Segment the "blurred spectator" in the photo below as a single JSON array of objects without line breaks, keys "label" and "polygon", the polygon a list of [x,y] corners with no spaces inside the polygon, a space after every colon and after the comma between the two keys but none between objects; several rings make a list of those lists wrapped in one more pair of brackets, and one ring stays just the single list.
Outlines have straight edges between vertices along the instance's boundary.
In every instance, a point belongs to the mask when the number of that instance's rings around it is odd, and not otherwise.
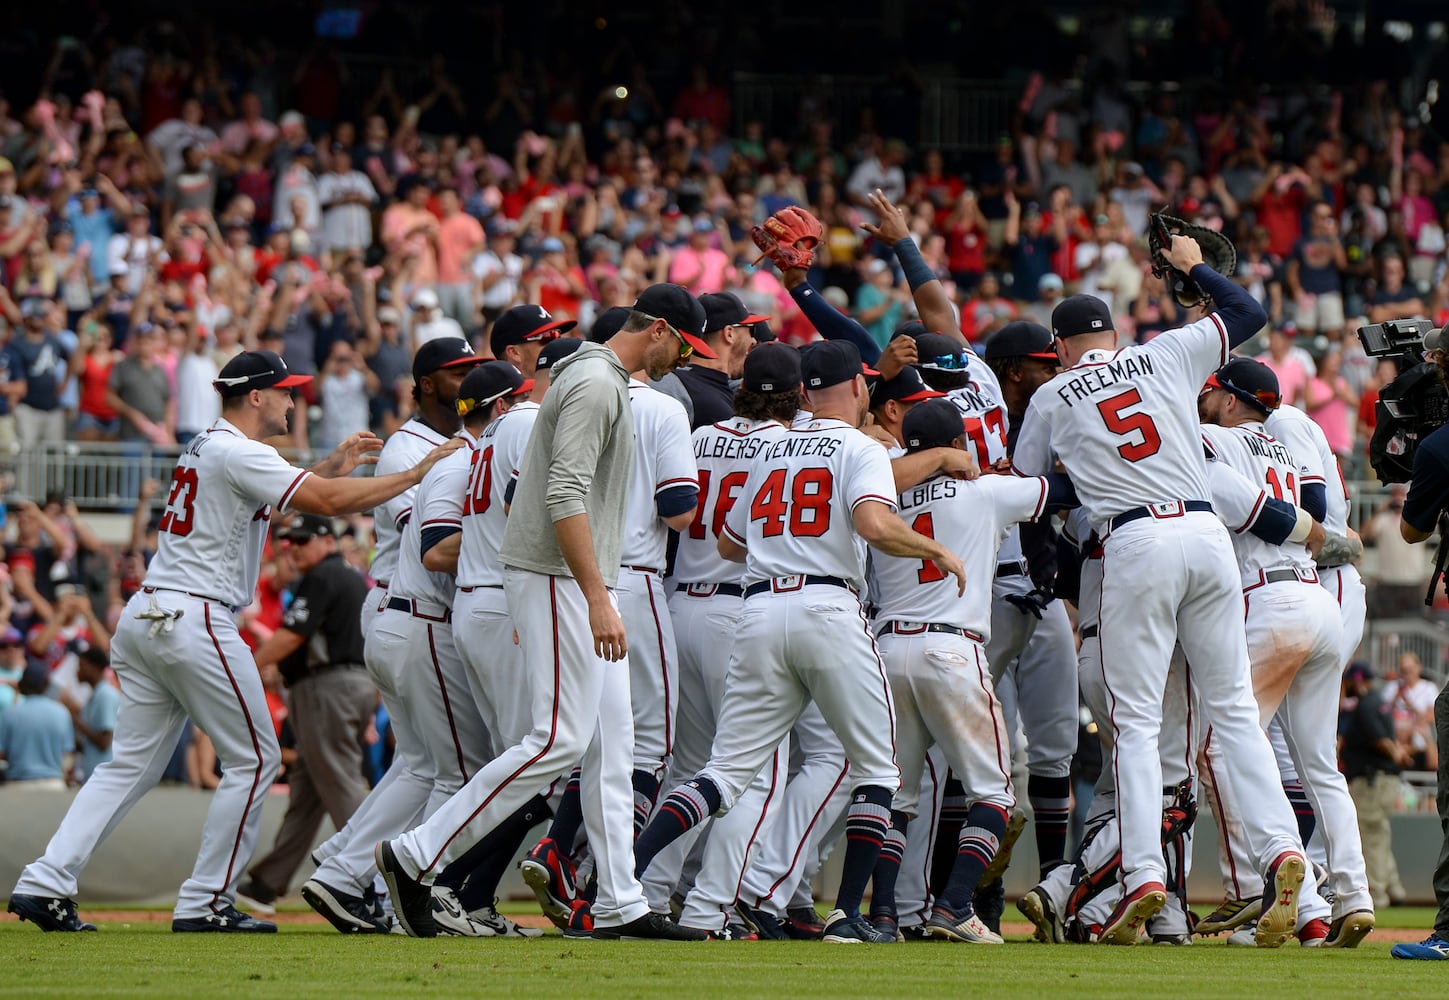
[{"label": "blurred spectator", "polygon": [[909,290],[897,287],[891,265],[880,259],[872,259],[865,267],[865,277],[856,294],[853,311],[854,316],[866,329],[876,343],[883,348],[891,339],[910,299]]},{"label": "blurred spectator", "polygon": [[1406,766],[1414,770],[1435,771],[1438,765],[1434,723],[1434,704],[1439,691],[1435,685],[1423,677],[1423,666],[1417,654],[1407,651],[1398,657],[1396,676],[1385,681],[1382,692],[1382,699],[1389,707],[1393,721],[1395,738],[1408,755],[1410,761]]},{"label": "blurred spectator", "polygon": [[1376,507],[1361,529],[1361,534],[1366,550],[1364,574],[1369,584],[1367,590],[1369,618],[1390,618],[1419,616],[1424,613],[1424,597],[1430,570],[1422,547],[1411,545],[1402,538],[1399,526],[1407,489],[1402,483],[1389,487],[1389,496]]},{"label": "blurred spectator", "polygon": [[486,244],[483,227],[475,218],[463,212],[462,201],[456,188],[446,187],[439,191],[438,199],[442,214],[437,236],[438,278],[437,296],[443,313],[465,329],[472,329],[476,324],[476,309],[473,294],[473,263]]},{"label": "blurred spectator", "polygon": [[73,771],[83,783],[99,765],[112,759],[111,749],[120,701],[120,694],[110,675],[108,655],[98,647],[88,646],[79,653],[78,681],[90,688],[89,697],[82,701],[69,692],[62,692],[59,701],[68,710],[80,747],[79,759]]},{"label": "blurred spectator", "polygon": [[1370,889],[1376,907],[1383,908],[1406,897],[1392,849],[1391,815],[1398,809],[1402,791],[1401,769],[1409,764],[1409,754],[1396,742],[1390,708],[1373,686],[1373,672],[1367,663],[1356,661],[1345,672],[1345,690],[1349,706],[1346,720],[1341,724],[1342,748],[1342,768],[1356,807]]},{"label": "blurred spectator", "polygon": [[1387,256],[1380,265],[1381,281],[1370,302],[1368,317],[1371,323],[1379,323],[1418,316],[1425,316],[1429,313],[1425,302],[1415,289],[1405,284],[1406,268],[1404,260],[1397,256]]},{"label": "blurred spectator", "polygon": [[432,340],[442,337],[464,338],[464,330],[455,318],[445,315],[440,306],[439,295],[431,288],[423,288],[414,293],[410,305],[413,321],[411,331],[413,351]]},{"label": "blurred spectator", "polygon": [[353,346],[343,339],[335,342],[318,378],[319,385],[318,394],[322,409],[322,418],[317,428],[317,441],[319,449],[329,452],[355,432],[368,430],[371,425],[368,400],[377,390],[380,381],[375,373],[362,364]]},{"label": "blurred spectator", "polygon": [[61,790],[65,788],[65,755],[75,748],[75,736],[69,712],[58,702],[47,695],[48,677],[43,666],[26,667],[19,683],[19,699],[0,715],[0,756],[6,761],[6,783],[34,788]]},{"label": "blurred spectator", "polygon": [[1301,397],[1309,381],[1316,372],[1316,366],[1308,352],[1295,345],[1294,340],[1299,330],[1295,322],[1289,321],[1270,328],[1267,351],[1256,358],[1272,370],[1278,379],[1283,405],[1301,405]]},{"label": "blurred spectator", "polygon": [[13,379],[23,379],[25,389],[14,408],[17,439],[22,449],[31,449],[43,443],[64,441],[66,434],[65,413],[61,406],[59,372],[71,354],[57,334],[63,329],[64,308],[44,298],[26,298],[21,304],[22,324],[18,336],[12,337],[5,348],[8,355],[8,369]]},{"label": "blurred spectator", "polygon": [[489,326],[508,308],[516,303],[521,290],[525,265],[523,259],[515,252],[516,236],[512,222],[504,219],[498,226],[484,248],[473,260],[473,273],[476,280],[484,325]]},{"label": "blurred spectator", "polygon": [[1309,334],[1323,334],[1335,339],[1342,332],[1345,320],[1341,275],[1348,265],[1342,243],[1338,236],[1335,214],[1332,205],[1320,201],[1311,207],[1309,232],[1296,243],[1285,264],[1285,282],[1288,294],[1295,305],[1295,321],[1299,330]]},{"label": "blurred spectator", "polygon": [[0,717],[19,697],[19,685],[26,668],[26,662],[21,633],[15,627],[7,625],[0,632]]},{"label": "blurred spectator", "polygon": [[1301,406],[1323,431],[1329,446],[1342,463],[1348,462],[1352,452],[1352,438],[1358,398],[1341,372],[1342,350],[1336,345],[1329,347],[1318,361],[1317,370],[1304,387]]}]

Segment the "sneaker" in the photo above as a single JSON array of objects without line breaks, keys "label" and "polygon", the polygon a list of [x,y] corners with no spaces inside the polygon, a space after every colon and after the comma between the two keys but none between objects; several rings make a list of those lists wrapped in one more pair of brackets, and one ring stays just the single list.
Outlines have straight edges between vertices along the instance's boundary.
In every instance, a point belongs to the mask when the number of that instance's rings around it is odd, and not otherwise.
[{"label": "sneaker", "polygon": [[923,941],[928,940],[924,923],[916,923],[898,927],[899,940],[904,941]]},{"label": "sneaker", "polygon": [[938,903],[933,909],[930,917],[925,926],[925,933],[928,937],[956,942],[976,944],[1003,944],[1004,940],[999,934],[991,930],[975,913],[969,904],[960,910],[954,910],[943,903]]},{"label": "sneaker", "polygon": [[1417,960],[1449,960],[1449,940],[1435,933],[1431,933],[1424,941],[1417,943],[1403,943],[1395,945],[1391,951],[1392,957],[1396,959]]},{"label": "sneaker", "polygon": [[452,888],[435,884],[432,888],[432,917],[440,936],[457,936],[478,938],[496,936],[491,928],[472,920],[471,916],[463,908]]},{"label": "sneaker", "polygon": [[650,912],[637,919],[616,927],[594,927],[592,934],[593,940],[641,940],[686,941],[704,941],[710,939],[707,932],[678,925],[663,914]]},{"label": "sneaker", "polygon": [[820,940],[826,927],[822,923],[818,913],[813,907],[804,906],[786,908],[786,920],[783,926],[784,933],[790,938],[800,940]]},{"label": "sneaker", "polygon": [[996,934],[1000,935],[1000,923],[1005,911],[1005,899],[1004,884],[999,878],[991,882],[981,881],[973,895],[972,910],[987,928]]},{"label": "sneaker", "polygon": [[1184,932],[1165,932],[1150,934],[1150,942],[1155,945],[1188,946],[1192,945],[1192,937],[1190,933]]},{"label": "sneaker", "polygon": [[1330,927],[1325,921],[1319,918],[1315,918],[1307,922],[1295,932],[1301,947],[1312,948],[1319,947],[1323,945],[1330,932]]},{"label": "sneaker", "polygon": [[868,918],[869,922],[877,931],[890,935],[897,943],[905,941],[904,935],[900,932],[898,919],[892,914],[885,912],[872,912]]},{"label": "sneaker", "polygon": [[200,917],[172,919],[172,931],[178,933],[207,932],[277,933],[276,923],[256,919],[232,906],[228,906],[217,912]]},{"label": "sneaker", "polygon": [[760,941],[760,936],[756,932],[742,923],[733,922],[728,924],[722,930],[705,932],[709,941]]},{"label": "sneaker", "polygon": [[376,923],[385,928],[390,928],[394,922],[384,905],[384,897],[377,892],[374,886],[370,881],[363,893],[362,900],[366,911]]},{"label": "sneaker", "polygon": [[876,930],[864,917],[859,915],[847,916],[841,909],[834,909],[827,915],[822,931],[821,939],[827,943],[846,944],[868,943],[875,944],[896,943],[896,936]]},{"label": "sneaker", "polygon": [[1237,929],[1245,924],[1256,920],[1262,909],[1262,899],[1245,900],[1227,898],[1212,912],[1197,923],[1195,933],[1208,936]]},{"label": "sneaker", "polygon": [[469,916],[472,920],[489,928],[495,937],[536,938],[543,936],[543,928],[522,926],[496,910],[496,897],[493,904],[469,911]]},{"label": "sneaker", "polygon": [[1293,936],[1296,923],[1300,891],[1307,869],[1306,859],[1298,851],[1285,851],[1271,864],[1266,874],[1262,911],[1257,921],[1256,940],[1259,947],[1277,948]]},{"label": "sneaker", "polygon": [[573,905],[569,918],[564,927],[560,928],[561,934],[566,937],[581,938],[587,938],[592,937],[594,925],[591,909],[591,904],[583,900],[578,900]]},{"label": "sneaker", "polygon": [[272,888],[253,877],[249,877],[238,886],[235,894],[237,903],[264,916],[271,916],[276,914],[275,900],[278,894]]},{"label": "sneaker", "polygon": [[1325,948],[1354,948],[1375,928],[1375,916],[1372,910],[1357,910],[1333,920],[1323,944]]},{"label": "sneaker", "polygon": [[1062,920],[1049,894],[1043,886],[1039,885],[1026,893],[1017,903],[1018,910],[1030,920],[1036,929],[1034,939],[1044,943],[1066,943],[1066,936]]},{"label": "sneaker", "polygon": [[366,934],[387,933],[390,923],[380,913],[380,906],[374,911],[377,900],[375,892],[371,900],[346,893],[314,878],[304,883],[300,891],[303,898],[316,912],[322,915],[340,932],[345,934],[360,933]]},{"label": "sneaker", "polygon": [[522,878],[534,893],[544,914],[560,929],[566,929],[572,915],[577,896],[572,864],[553,839],[545,836],[519,865]]},{"label": "sneaker", "polygon": [[744,924],[753,929],[761,940],[783,940],[789,938],[781,920],[765,910],[737,901],[735,905],[736,914]]},{"label": "sneaker", "polygon": [[1027,821],[1026,813],[1019,811],[1013,811],[995,855],[978,882],[978,886],[988,886],[1001,879],[1010,863],[1014,846],[1024,829]]},{"label": "sneaker", "polygon": [[390,841],[382,840],[375,846],[374,857],[378,871],[383,877],[389,892],[398,924],[411,937],[429,938],[438,936],[438,928],[433,918],[432,907],[433,895],[430,887],[406,873],[396,855]]},{"label": "sneaker", "polygon": [[1166,903],[1167,897],[1165,888],[1161,882],[1148,881],[1120,901],[1104,924],[1098,938],[1098,943],[1121,945],[1132,945],[1136,943],[1139,930],[1145,922],[1160,911]]},{"label": "sneaker", "polygon": [[15,894],[10,897],[7,909],[24,921],[33,922],[45,932],[93,932],[98,930],[95,924],[80,920],[75,902],[68,898]]}]

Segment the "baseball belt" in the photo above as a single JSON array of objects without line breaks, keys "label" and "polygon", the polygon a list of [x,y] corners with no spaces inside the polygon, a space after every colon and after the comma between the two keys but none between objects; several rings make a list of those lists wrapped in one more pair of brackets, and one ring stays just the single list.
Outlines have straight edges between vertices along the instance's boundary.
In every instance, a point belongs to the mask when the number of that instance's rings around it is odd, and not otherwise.
[{"label": "baseball belt", "polygon": [[660,570],[653,567],[630,565],[623,565],[621,568],[637,572],[656,575],[660,575]]},{"label": "baseball belt", "polygon": [[164,592],[179,593],[192,598],[216,604],[226,608],[234,614],[240,610],[240,606],[231,604],[223,599],[209,595],[194,592],[173,590],[169,588],[162,588],[147,586],[142,586],[142,592],[149,594],[154,594],[158,592]]},{"label": "baseball belt", "polygon": [[1245,593],[1269,584],[1284,582],[1298,582],[1308,584],[1316,584],[1319,578],[1315,570],[1306,574],[1292,568],[1282,568],[1259,572],[1259,581],[1244,588]]},{"label": "baseball belt", "polygon": [[830,576],[804,575],[792,575],[772,578],[749,585],[744,592],[746,598],[767,592],[786,593],[797,591],[806,586],[828,586],[841,588],[854,592],[854,588],[841,578]]},{"label": "baseball belt", "polygon": [[[452,618],[451,609],[444,606],[397,597],[390,597],[386,605],[389,609],[403,612],[422,620],[437,622],[450,623]],[[436,611],[424,610],[426,609],[436,609]]]},{"label": "baseball belt", "polygon": [[1025,559],[1001,562],[997,564],[994,575],[997,579],[1028,575],[1029,568]]},{"label": "baseball belt", "polygon": [[486,585],[466,586],[458,586],[457,590],[464,593],[472,593],[478,590],[487,589],[504,589],[502,584],[498,584]]},{"label": "baseball belt", "polygon": [[717,584],[709,583],[693,583],[689,584],[679,583],[676,587],[676,592],[682,592],[688,596],[701,597],[719,596],[742,597],[745,592],[744,588],[738,584],[722,583]]},{"label": "baseball belt", "polygon": [[892,620],[886,622],[878,632],[878,636],[893,634],[905,636],[933,633],[951,634],[967,638],[979,643],[983,641],[983,637],[980,633],[973,630],[943,623],[922,623],[914,625],[908,625],[903,622]]},{"label": "baseball belt", "polygon": [[1089,625],[1082,626],[1079,633],[1080,639],[1085,640],[1097,637],[1099,633],[1099,627],[1093,623]]},{"label": "baseball belt", "polygon": [[1163,519],[1179,517],[1188,512],[1200,512],[1213,513],[1211,502],[1198,500],[1188,501],[1171,501],[1134,508],[1113,517],[1109,522],[1109,531],[1115,531],[1127,524],[1148,517]]}]

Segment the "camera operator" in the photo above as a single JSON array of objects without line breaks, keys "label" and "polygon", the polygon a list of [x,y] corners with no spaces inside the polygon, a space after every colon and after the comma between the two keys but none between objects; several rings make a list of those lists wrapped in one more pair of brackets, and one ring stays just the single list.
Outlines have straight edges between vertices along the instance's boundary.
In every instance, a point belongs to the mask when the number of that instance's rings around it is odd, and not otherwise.
[{"label": "camera operator", "polygon": [[[1414,455],[1411,481],[1401,514],[1400,531],[1403,539],[1410,544],[1427,540],[1449,510],[1449,425],[1445,425],[1422,438]],[[1392,950],[1395,958],[1440,960],[1449,959],[1449,682],[1436,698],[1434,711],[1438,750],[1437,809],[1445,835],[1432,881],[1438,906],[1433,933],[1420,944],[1399,944]],[[1436,330],[1426,336],[1424,342],[1425,357],[1437,365],[1440,380],[1449,386],[1449,355],[1443,331]],[[1448,543],[1441,534],[1441,551],[1434,581],[1436,587],[1444,562],[1443,547]]]}]

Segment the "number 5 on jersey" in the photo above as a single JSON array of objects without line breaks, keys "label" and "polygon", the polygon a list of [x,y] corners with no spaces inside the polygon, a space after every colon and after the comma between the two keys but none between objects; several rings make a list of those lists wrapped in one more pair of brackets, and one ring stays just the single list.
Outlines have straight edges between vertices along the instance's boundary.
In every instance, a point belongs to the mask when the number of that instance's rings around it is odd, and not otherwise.
[{"label": "number 5 on jersey", "polygon": [[1163,442],[1151,416],[1143,412],[1123,414],[1124,409],[1143,403],[1138,389],[1134,388],[1099,402],[1097,407],[1109,431],[1128,440],[1117,447],[1118,453],[1129,462],[1135,463],[1158,453]]}]

